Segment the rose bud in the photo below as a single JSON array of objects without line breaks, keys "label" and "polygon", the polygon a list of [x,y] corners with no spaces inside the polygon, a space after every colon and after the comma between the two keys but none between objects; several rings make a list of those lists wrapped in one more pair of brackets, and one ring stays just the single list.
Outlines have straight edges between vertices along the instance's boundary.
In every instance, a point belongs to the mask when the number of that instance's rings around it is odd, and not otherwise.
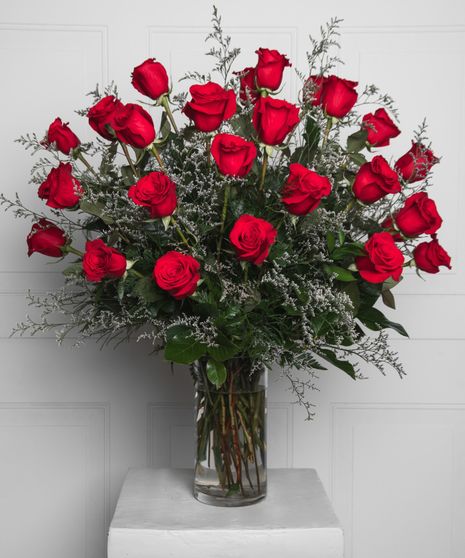
[{"label": "rose bud", "polygon": [[256,157],[257,151],[254,143],[247,141],[241,137],[230,134],[217,134],[214,138],[211,147],[211,153],[216,163],[221,174],[229,176],[243,177],[249,173]]},{"label": "rose bud", "polygon": [[395,243],[391,235],[385,232],[374,233],[366,243],[364,247],[366,255],[357,257],[354,259],[361,278],[371,283],[381,283],[391,277],[396,281],[399,281],[403,269],[404,257],[402,253]]},{"label": "rose bud", "polygon": [[382,147],[390,144],[390,139],[397,137],[400,133],[400,131],[389,116],[384,108],[378,108],[373,115],[373,113],[366,114],[362,120],[362,127],[367,131],[367,140],[370,145],[376,147]]},{"label": "rose bud", "polygon": [[238,76],[240,81],[240,91],[239,95],[242,102],[256,102],[260,95],[259,94],[256,87],[256,77],[255,68],[251,67],[248,67],[240,72],[234,72],[234,74]]},{"label": "rose bud", "polygon": [[177,205],[176,185],[165,173],[154,171],[139,179],[136,184],[130,187],[128,193],[129,198],[137,205],[145,207],[149,209],[151,218],[162,218],[172,215]]},{"label": "rose bud", "polygon": [[404,205],[397,213],[395,217],[395,222],[399,230],[407,237],[416,237],[422,234],[434,234],[440,227],[442,223],[442,219],[438,213],[435,202],[429,198],[427,193],[423,192],[419,192],[412,195],[405,201]]},{"label": "rose bud", "polygon": [[309,77],[304,86],[304,98],[306,102],[308,102],[314,106],[317,106],[321,104],[321,98],[324,84],[327,78],[321,75],[314,75]]},{"label": "rose bud", "polygon": [[223,121],[227,120],[233,116],[236,111],[236,99],[234,91],[230,89],[228,90],[213,82],[208,82],[202,85],[194,85],[190,87],[189,91],[192,97],[191,101],[187,102],[183,110],[187,117],[194,122],[195,127],[202,132],[210,132],[219,128]]},{"label": "rose bud", "polygon": [[267,145],[277,145],[282,143],[286,137],[300,121],[299,118],[299,111],[298,107],[285,101],[271,98],[272,97],[261,97],[254,106],[252,121],[255,129],[256,130],[261,142]]},{"label": "rose bud", "polygon": [[58,209],[72,208],[78,204],[83,192],[80,182],[72,176],[72,167],[70,163],[60,163],[58,167],[51,170],[46,179],[40,186],[38,190],[38,194],[39,198],[47,200],[46,205],[53,208]]},{"label": "rose bud", "polygon": [[258,62],[256,68],[256,80],[258,88],[268,89],[273,91],[279,88],[282,82],[283,72],[285,67],[290,67],[291,65],[286,56],[281,54],[276,50],[272,50],[264,48],[260,48],[255,52],[258,56]]},{"label": "rose bud", "polygon": [[237,258],[242,261],[248,261],[256,265],[261,265],[268,256],[270,248],[275,241],[277,235],[277,231],[272,224],[265,220],[247,214],[243,214],[235,223],[230,233],[229,238],[231,243],[235,249]]},{"label": "rose bud", "polygon": [[298,163],[294,163],[289,166],[290,173],[286,183],[281,193],[281,200],[290,214],[301,216],[306,215],[318,207],[322,198],[329,195],[331,191],[331,184],[328,178],[318,174]]},{"label": "rose bud", "polygon": [[156,62],[154,58],[148,58],[145,62],[134,68],[132,75],[132,84],[137,91],[146,96],[156,101],[161,96],[169,93],[169,80],[166,70],[162,64],[158,62]]},{"label": "rose bud", "polygon": [[67,123],[63,123],[60,118],[56,118],[51,124],[48,129],[46,142],[49,144],[55,144],[57,149],[66,155],[69,155],[70,151],[80,145],[80,140],[69,127]]},{"label": "rose bud", "polygon": [[374,157],[371,161],[366,163],[361,166],[355,178],[352,189],[354,196],[363,203],[374,203],[389,194],[397,193],[401,191],[401,187],[397,173],[392,169],[384,158],[378,155]]},{"label": "rose bud", "polygon": [[63,256],[62,247],[66,244],[67,240],[64,231],[46,219],[42,218],[32,226],[31,230],[27,238],[28,252],[28,256],[35,252],[52,257],[59,257]]},{"label": "rose bud", "polygon": [[439,266],[443,266],[451,269],[451,258],[447,252],[439,243],[437,239],[433,236],[433,239],[429,242],[421,242],[413,251],[416,267],[426,272],[434,274],[440,271]]},{"label": "rose bud", "polygon": [[149,113],[139,105],[129,103],[119,107],[116,112],[114,118],[114,130],[118,140],[135,148],[143,149],[152,144],[156,136],[153,121]]},{"label": "rose bud", "polygon": [[123,105],[120,100],[111,95],[103,98],[90,108],[87,114],[90,126],[95,131],[107,140],[114,140],[115,138],[113,134],[108,129],[108,127],[114,129],[114,119],[117,109]]},{"label": "rose bud", "polygon": [[88,281],[99,282],[105,278],[118,278],[124,275],[126,271],[126,260],[125,256],[115,249],[105,244],[102,239],[98,239],[86,242],[86,250],[82,262],[83,271]]},{"label": "rose bud", "polygon": [[437,163],[440,160],[434,155],[432,151],[421,144],[412,141],[412,146],[409,151],[399,158],[394,167],[406,182],[414,182],[423,180],[427,175],[433,165]]},{"label": "rose bud", "polygon": [[200,265],[198,261],[191,256],[175,251],[170,251],[158,258],[155,264],[153,272],[153,277],[159,288],[166,291],[177,300],[183,299],[192,295],[196,290],[198,281],[200,280]]},{"label": "rose bud", "polygon": [[327,115],[338,119],[342,118],[350,112],[358,98],[355,88],[359,83],[344,79],[332,75],[324,79],[322,86],[320,99],[321,105]]}]

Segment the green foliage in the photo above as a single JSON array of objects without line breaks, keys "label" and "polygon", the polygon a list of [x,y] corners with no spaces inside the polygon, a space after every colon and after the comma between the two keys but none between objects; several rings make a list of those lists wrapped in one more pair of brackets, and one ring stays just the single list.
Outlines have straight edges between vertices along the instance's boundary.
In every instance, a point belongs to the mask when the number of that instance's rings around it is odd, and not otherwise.
[{"label": "green foliage", "polygon": [[205,354],[206,346],[195,339],[191,330],[188,326],[173,326],[167,330],[167,339],[164,353],[165,359],[171,361],[182,364],[189,364],[195,361]]},{"label": "green foliage", "polygon": [[[99,237],[129,259],[132,265],[121,279],[107,277],[99,284],[87,283],[79,260],[63,271],[72,294],[49,303],[50,314],[60,307],[71,322],[63,335],[74,329],[83,337],[98,335],[104,343],[123,340],[136,333],[152,342],[155,350],[163,350],[166,360],[187,365],[201,358],[207,362],[208,381],[220,387],[234,358],[245,358],[258,365],[278,364],[285,368],[324,370],[316,355],[355,378],[355,369],[343,349],[349,348],[363,360],[375,361],[379,353],[402,373],[382,336],[370,346],[362,344],[367,338],[363,326],[375,331],[391,328],[406,336],[406,331],[372,306],[380,299],[394,309],[391,281],[376,286],[362,280],[354,264],[368,236],[380,230],[382,220],[396,209],[396,200],[364,207],[354,202],[350,187],[360,166],[366,162],[366,130],[361,130],[356,113],[330,123],[320,107],[309,106],[302,95],[301,122],[280,147],[270,148],[263,189],[259,187],[264,152],[251,121],[252,107],[239,100],[236,114],[222,125],[220,132],[236,134],[256,143],[258,155],[249,174],[243,178],[222,177],[207,151],[212,137],[187,124],[177,134],[163,111],[155,145],[161,154],[166,172],[176,183],[178,205],[172,218],[151,218],[147,208],[135,205],[128,197],[128,190],[139,178],[161,168],[149,149],[129,149],[130,165],[118,142],[100,140],[82,147],[82,153],[94,164],[95,174],[84,168],[79,160],[72,160],[73,172],[85,191],[76,212],[53,212],[53,217],[72,241]],[[332,191],[313,212],[301,217],[289,215],[281,201],[281,192],[292,162],[297,162],[330,179]],[[179,301],[155,284],[152,274],[156,260],[171,249],[194,257],[201,265],[201,280],[194,295]],[[236,220],[245,213],[267,220],[278,230],[276,240],[262,265],[239,261],[228,236]],[[213,72],[238,93],[239,81],[232,72],[239,50],[232,47],[230,38],[223,33],[220,17],[215,9],[210,40],[214,44],[208,53],[214,60]],[[313,42],[309,56],[309,76],[328,72],[337,60],[327,54],[337,43],[337,19],[324,28],[322,42]],[[57,163],[56,153],[33,135],[19,139],[26,148],[46,153],[34,165],[32,182],[40,184],[49,168]],[[11,202],[2,196],[0,202],[20,217],[36,220],[47,215],[26,209],[19,198]],[[92,93],[95,102],[104,94],[118,94],[114,87]],[[181,109],[186,98],[182,95],[171,100]],[[193,73],[188,76],[204,82],[211,76]],[[340,139],[348,128],[351,132],[343,146]],[[146,110],[164,111],[160,105]],[[230,198],[223,204],[226,191]]]}]

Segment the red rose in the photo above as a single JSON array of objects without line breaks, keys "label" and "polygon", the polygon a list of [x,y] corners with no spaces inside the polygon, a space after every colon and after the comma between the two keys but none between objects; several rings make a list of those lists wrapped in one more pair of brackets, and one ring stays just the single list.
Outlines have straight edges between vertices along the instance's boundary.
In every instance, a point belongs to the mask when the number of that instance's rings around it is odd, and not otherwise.
[{"label": "red rose", "polygon": [[154,58],[148,58],[145,62],[134,68],[132,75],[132,85],[142,94],[155,100],[169,92],[169,80],[166,70],[162,64],[158,62],[156,62]]},{"label": "red rose", "polygon": [[80,145],[80,140],[69,127],[67,123],[63,123],[60,118],[56,118],[49,127],[47,134],[47,143],[50,144],[55,143],[57,149],[63,153],[68,155],[72,149],[74,149]]},{"label": "red rose", "polygon": [[58,209],[71,208],[78,204],[83,191],[80,182],[72,176],[72,167],[70,163],[60,163],[58,167],[51,170],[46,179],[40,186],[38,190],[38,194],[39,198],[47,200],[46,205],[53,208]]},{"label": "red rose", "polygon": [[175,251],[169,251],[158,259],[155,264],[153,272],[153,277],[157,285],[163,290],[167,291],[177,300],[186,298],[193,294],[196,290],[198,281],[200,280],[200,265],[198,261],[191,256]]},{"label": "red rose", "polygon": [[391,168],[383,157],[378,155],[374,157],[371,161],[366,163],[361,166],[355,178],[352,190],[355,197],[363,203],[372,203],[377,201],[387,195],[397,193],[401,191],[401,187],[397,173]]},{"label": "red rose", "polygon": [[176,185],[165,173],[154,171],[139,179],[136,184],[130,187],[128,193],[129,198],[137,205],[149,208],[151,218],[161,218],[169,216],[173,213],[177,205]]},{"label": "red rose", "polygon": [[114,129],[117,139],[124,143],[128,144],[135,148],[143,149],[152,143],[155,138],[155,130],[152,118],[148,112],[139,105],[129,103],[125,105],[122,104],[117,110],[114,117]]},{"label": "red rose", "polygon": [[103,98],[90,108],[87,114],[90,126],[95,131],[107,140],[115,140],[114,136],[108,130],[108,126],[114,129],[114,120],[116,112],[122,105],[120,100],[111,95]]},{"label": "red rose", "polygon": [[35,252],[52,257],[59,257],[63,256],[62,247],[66,244],[67,240],[64,231],[46,219],[42,218],[32,226],[31,230],[27,238],[28,252],[28,256]]},{"label": "red rose", "polygon": [[418,268],[429,273],[439,273],[439,266],[444,266],[451,269],[451,258],[444,248],[440,245],[437,239],[433,237],[433,239],[429,242],[423,242],[416,246],[413,252],[415,262]]},{"label": "red rose", "polygon": [[428,234],[433,234],[439,229],[442,223],[442,219],[438,213],[435,202],[429,198],[427,193],[423,192],[419,192],[410,196],[405,202],[404,206],[399,210],[395,216],[395,222],[399,230],[407,237],[415,237],[425,233]]},{"label": "red rose", "polygon": [[248,261],[257,265],[262,264],[268,255],[270,248],[275,241],[277,235],[277,231],[272,224],[265,220],[247,214],[243,214],[235,223],[230,233],[229,237],[230,241],[234,247],[239,260]]},{"label": "red rose", "polygon": [[208,82],[202,85],[192,85],[189,90],[192,97],[191,101],[187,102],[183,110],[187,117],[193,121],[196,128],[201,131],[206,132],[210,132],[219,128],[222,122],[231,118],[236,111],[236,98],[233,90],[226,90],[215,82]]},{"label": "red rose", "polygon": [[366,255],[355,258],[357,268],[361,277],[365,280],[371,283],[381,283],[391,277],[396,281],[399,281],[403,269],[404,257],[401,251],[396,245],[394,240],[390,234],[386,232],[381,232],[373,234],[365,244],[365,249]]},{"label": "red rose", "polygon": [[391,139],[397,137],[400,133],[400,131],[386,112],[384,108],[381,108],[376,110],[374,114],[370,113],[365,115],[362,120],[362,126],[367,132],[367,140],[370,145],[377,147],[381,147],[389,145]]},{"label": "red rose", "polygon": [[108,246],[100,239],[86,242],[86,251],[83,257],[82,264],[83,270],[88,280],[94,282],[99,282],[105,278],[118,278],[125,274],[126,268],[126,260],[125,256],[113,248]]},{"label": "red rose", "polygon": [[343,118],[353,107],[358,97],[355,87],[358,85],[358,82],[348,80],[332,75],[323,79],[319,96],[320,102],[326,114],[336,118]]},{"label": "red rose", "polygon": [[214,138],[211,147],[211,152],[220,172],[224,175],[242,177],[248,174],[256,157],[257,151],[254,143],[247,141],[241,137],[230,134],[217,134]]},{"label": "red rose", "polygon": [[286,183],[281,194],[281,200],[291,214],[300,216],[305,215],[314,210],[319,206],[322,198],[329,195],[331,191],[331,184],[328,178],[320,175],[298,163],[294,163],[289,166],[290,173]]},{"label": "red rose", "polygon": [[321,75],[313,75],[309,77],[304,86],[304,96],[307,102],[310,102],[313,106],[317,106],[321,104],[321,98],[324,84],[327,78]]},{"label": "red rose", "polygon": [[434,164],[436,164],[439,160],[435,156],[432,151],[421,144],[412,141],[412,146],[409,151],[399,158],[395,165],[396,170],[406,182],[414,182],[423,180],[426,176]]},{"label": "red rose", "polygon": [[255,102],[260,96],[257,90],[256,85],[256,75],[255,68],[251,67],[248,67],[240,72],[233,72],[239,76],[240,84],[240,91],[239,95],[241,100],[244,102],[249,102],[247,101]]},{"label": "red rose", "polygon": [[258,56],[258,62],[256,68],[256,81],[259,88],[274,90],[278,89],[281,84],[284,68],[292,66],[286,56],[281,54],[276,50],[272,50],[264,48],[260,48],[255,52]]},{"label": "red rose", "polygon": [[285,101],[271,98],[272,97],[261,97],[255,105],[253,112],[253,125],[258,134],[260,141],[267,145],[277,145],[282,143],[289,132],[291,132],[299,122],[299,111],[298,107]]}]

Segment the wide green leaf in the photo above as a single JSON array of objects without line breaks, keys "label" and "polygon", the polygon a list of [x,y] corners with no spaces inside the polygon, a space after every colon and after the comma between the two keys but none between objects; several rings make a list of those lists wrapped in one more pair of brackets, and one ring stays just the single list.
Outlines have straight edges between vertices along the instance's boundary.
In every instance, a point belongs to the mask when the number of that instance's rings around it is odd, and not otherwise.
[{"label": "wide green leaf", "polygon": [[329,275],[334,275],[337,280],[345,282],[356,281],[356,279],[352,273],[348,270],[338,266],[334,265],[326,265],[324,268],[326,273]]},{"label": "wide green leaf", "polygon": [[188,326],[179,325],[168,328],[167,335],[167,340],[164,353],[164,356],[166,360],[182,364],[189,364],[197,360],[205,354],[207,348],[206,345],[196,340]]},{"label": "wide green leaf", "polygon": [[365,326],[374,331],[377,331],[388,328],[395,330],[401,335],[409,338],[408,334],[402,325],[391,321],[379,310],[373,307],[361,306],[357,315],[357,317]]},{"label": "wide green leaf", "polygon": [[212,382],[218,389],[226,381],[227,373],[225,365],[222,363],[214,360],[208,359],[206,367],[207,376],[210,382]]},{"label": "wide green leaf", "polygon": [[351,153],[355,153],[360,151],[366,146],[367,138],[367,130],[362,129],[350,135],[347,139],[347,151]]},{"label": "wide green leaf", "polygon": [[115,221],[111,217],[106,215],[104,212],[104,205],[100,203],[93,203],[83,199],[79,204],[80,209],[84,212],[98,217],[107,224],[111,224]]},{"label": "wide green leaf", "polygon": [[329,362],[349,375],[352,379],[356,379],[356,372],[354,366],[350,362],[343,360],[339,359],[334,353],[334,352],[328,349],[321,349],[320,352],[322,357]]}]

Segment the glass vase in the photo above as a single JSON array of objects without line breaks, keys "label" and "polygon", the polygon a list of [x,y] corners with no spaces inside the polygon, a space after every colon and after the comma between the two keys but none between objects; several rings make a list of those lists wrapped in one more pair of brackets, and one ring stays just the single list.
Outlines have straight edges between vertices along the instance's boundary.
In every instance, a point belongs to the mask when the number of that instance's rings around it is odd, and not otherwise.
[{"label": "glass vase", "polygon": [[266,398],[267,376],[266,369],[254,367],[248,359],[237,358],[225,362],[227,372],[226,381],[218,388],[207,379],[207,361],[199,361],[193,366],[192,370],[196,384],[196,447],[194,485],[194,497],[205,504],[230,507],[250,505],[266,497],[266,452],[266,425],[267,411]]}]

